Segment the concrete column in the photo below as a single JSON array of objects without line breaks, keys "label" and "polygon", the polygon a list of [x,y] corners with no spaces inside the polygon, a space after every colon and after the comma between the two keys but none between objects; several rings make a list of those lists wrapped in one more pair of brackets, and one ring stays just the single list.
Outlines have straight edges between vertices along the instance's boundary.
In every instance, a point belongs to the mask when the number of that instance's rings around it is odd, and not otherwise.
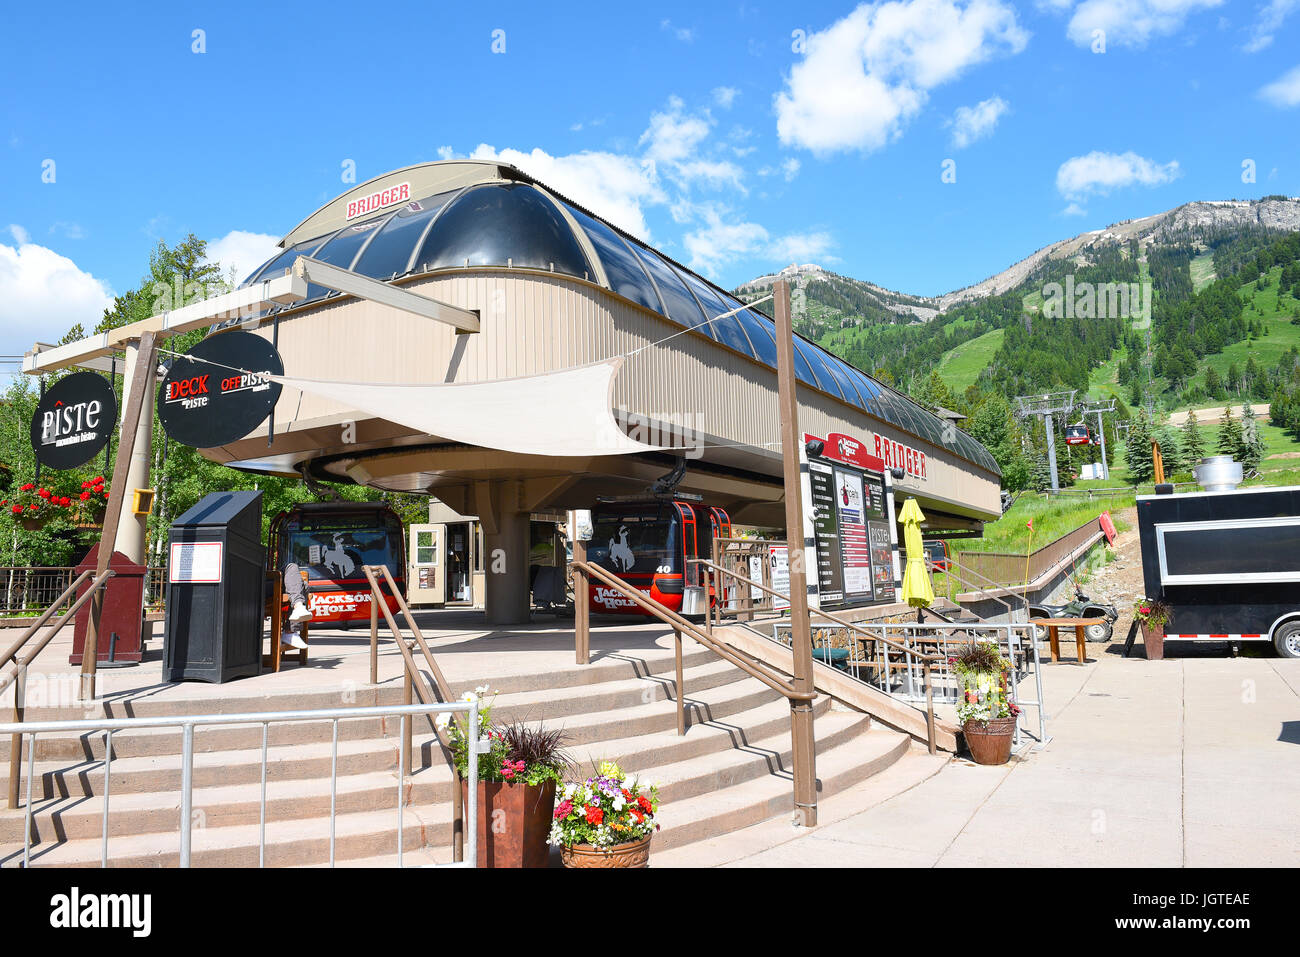
[{"label": "concrete column", "polygon": [[484,522],[485,609],[487,622],[494,625],[524,624],[529,622],[531,603],[528,576],[529,513],[501,510],[494,516],[495,522]]},{"label": "concrete column", "polygon": [[[118,522],[115,549],[137,563],[146,564],[147,517],[131,514],[132,490],[139,488],[148,488],[152,461],[151,445],[155,403],[155,386],[153,370],[142,370],[148,376],[146,397],[135,439],[132,456],[130,460],[122,510]],[[123,396],[129,395],[134,376],[140,372],[138,367],[139,342],[133,341],[127,344]]]}]

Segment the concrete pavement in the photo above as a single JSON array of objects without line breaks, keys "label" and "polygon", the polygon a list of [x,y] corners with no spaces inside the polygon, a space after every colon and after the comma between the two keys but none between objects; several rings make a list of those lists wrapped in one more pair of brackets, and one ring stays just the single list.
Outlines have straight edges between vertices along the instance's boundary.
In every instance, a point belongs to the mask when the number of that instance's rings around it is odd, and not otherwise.
[{"label": "concrete pavement", "polygon": [[1070,662],[1043,665],[1051,744],[1043,751],[1026,750],[1004,767],[987,769],[958,758],[927,774],[917,762],[936,761],[921,751],[890,772],[915,774],[920,782],[904,793],[889,795],[877,779],[821,801],[819,827],[804,832],[775,821],[651,858],[655,866],[1179,866],[1300,866],[1300,831],[1294,820],[1300,801],[1300,662],[1273,658],[1196,657],[1155,662],[1104,655],[1082,667]]}]

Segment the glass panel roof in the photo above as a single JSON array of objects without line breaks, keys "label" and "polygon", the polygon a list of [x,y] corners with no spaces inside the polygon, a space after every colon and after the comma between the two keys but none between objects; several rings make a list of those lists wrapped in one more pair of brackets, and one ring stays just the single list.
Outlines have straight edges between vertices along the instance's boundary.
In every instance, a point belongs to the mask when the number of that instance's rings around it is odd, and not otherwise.
[{"label": "glass panel roof", "polygon": [[596,249],[612,289],[620,295],[661,314],[665,311],[655,288],[642,264],[623,239],[603,223],[566,204],[566,208],[584,230]]},{"label": "glass panel roof", "polygon": [[[470,266],[512,266],[550,270],[595,281],[595,273],[568,221],[547,194],[524,182],[484,183],[412,201],[396,211],[302,243],[273,257],[242,284],[281,274],[298,255],[308,255],[384,281],[407,273]],[[743,304],[684,268],[677,267],[645,245],[612,229],[608,224],[566,203],[565,207],[586,234],[600,259],[612,289],[626,298],[723,343],[773,368],[777,362],[774,321],[755,307],[719,321],[716,317]],[[960,429],[953,431],[936,416],[808,340],[795,335],[795,371],[799,382],[819,388],[886,422],[960,454],[997,473],[997,464],[985,448]],[[329,291],[312,284],[308,299],[323,297]]]},{"label": "glass panel roof", "polygon": [[713,333],[701,310],[700,306],[675,271],[655,253],[647,248],[638,246],[634,249],[654,279],[671,319],[681,325],[696,329],[713,339]]},{"label": "glass panel roof", "polygon": [[508,266],[554,271],[587,279],[592,278],[591,269],[570,227],[554,204],[538,190],[526,184],[508,183],[472,187],[453,200],[442,213],[415,258],[415,268],[422,270],[469,266]]},{"label": "glass panel roof", "polygon": [[726,304],[711,288],[689,273],[681,274],[704,307],[710,318],[710,323],[716,339],[747,356],[754,357],[754,351],[737,318],[733,316],[722,319],[713,318],[730,311],[732,307]]},{"label": "glass panel roof", "polygon": [[406,204],[388,221],[365,249],[352,269],[371,278],[388,279],[406,273],[415,246],[423,235],[431,220],[459,190],[442,193]]}]

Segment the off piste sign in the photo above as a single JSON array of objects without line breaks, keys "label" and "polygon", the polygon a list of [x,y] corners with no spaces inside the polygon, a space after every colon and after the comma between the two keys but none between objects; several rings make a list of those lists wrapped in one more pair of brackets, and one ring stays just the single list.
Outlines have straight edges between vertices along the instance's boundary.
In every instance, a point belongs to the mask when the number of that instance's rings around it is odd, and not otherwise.
[{"label": "off piste sign", "polygon": [[397,203],[409,201],[411,197],[410,182],[404,182],[372,193],[353,200],[349,200],[346,206],[346,219],[350,221],[356,217],[388,207]]},{"label": "off piste sign", "polygon": [[30,429],[31,443],[37,458],[42,464],[57,470],[70,469],[86,463],[105,447],[116,424],[117,402],[110,381],[93,372],[77,372],[60,379],[43,396],[33,416]]},{"label": "off piste sign", "polygon": [[212,448],[242,439],[269,416],[281,394],[282,386],[269,378],[283,374],[283,362],[270,341],[237,329],[206,338],[176,360],[164,379],[157,398],[159,419],[168,435],[182,444],[197,448]]}]

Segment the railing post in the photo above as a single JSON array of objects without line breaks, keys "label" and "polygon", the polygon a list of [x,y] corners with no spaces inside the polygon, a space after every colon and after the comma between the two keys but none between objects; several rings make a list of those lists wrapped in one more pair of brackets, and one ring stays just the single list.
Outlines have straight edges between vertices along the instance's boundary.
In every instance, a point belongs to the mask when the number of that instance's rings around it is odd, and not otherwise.
[{"label": "railing post", "polygon": [[[9,782],[8,805],[10,809],[18,808],[22,745],[23,733],[16,733],[11,736],[11,751],[9,773]],[[14,689],[15,693],[13,715],[15,723],[21,723],[24,719],[27,666],[24,662],[19,668]]]},{"label": "railing post", "polygon": [[[406,768],[412,769],[413,721],[405,721],[402,726],[402,740],[401,745],[403,753],[403,758]],[[403,696],[403,705],[409,705],[413,703],[413,682],[409,667],[404,669]],[[399,642],[406,639],[398,637]]]},{"label": "railing post", "polygon": [[590,583],[586,572],[579,565],[587,562],[587,547],[586,542],[575,537],[573,544],[573,572],[572,583],[574,590],[575,652],[576,664],[586,665],[590,663]]},{"label": "railing post", "polygon": [[192,817],[192,780],[194,724],[186,723],[183,727],[182,786],[180,863],[179,867],[190,868]]},{"label": "railing post", "polygon": [[372,587],[372,597],[370,611],[370,682],[372,686],[378,684],[378,628],[379,614],[378,603],[381,599],[380,590]]},{"label": "railing post", "polygon": [[677,710],[677,724],[679,736],[686,734],[686,720],[684,700],[683,658],[682,635],[680,629],[674,629],[675,667],[675,694]]},{"label": "railing post", "polygon": [[926,702],[927,736],[929,754],[934,755],[937,749],[936,738],[935,718],[933,704],[932,681],[932,666],[927,657],[923,662],[924,683]]}]

